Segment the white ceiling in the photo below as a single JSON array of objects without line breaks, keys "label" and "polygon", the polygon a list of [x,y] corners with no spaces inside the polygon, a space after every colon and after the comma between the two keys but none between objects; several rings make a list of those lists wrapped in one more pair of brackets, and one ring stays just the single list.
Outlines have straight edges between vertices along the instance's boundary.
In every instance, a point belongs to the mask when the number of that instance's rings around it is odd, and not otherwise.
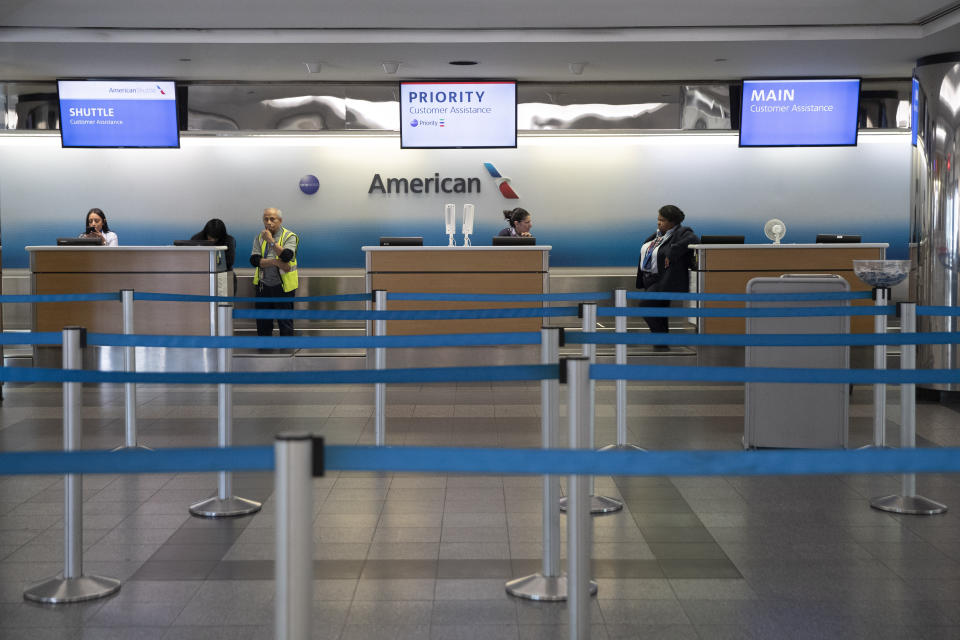
[{"label": "white ceiling", "polygon": [[[483,2],[440,0],[351,0],[345,3],[320,0],[167,0],[148,2],[129,0],[0,0],[0,81],[49,80],[59,77],[166,77],[181,80],[296,81],[377,81],[432,77],[490,77],[537,81],[720,80],[773,75],[853,75],[868,78],[907,77],[920,56],[960,50],[960,2],[940,0],[601,0],[580,3],[567,0],[487,0]],[[401,62],[397,75],[384,74],[383,61]],[[475,67],[453,67],[449,60],[478,60]],[[570,62],[586,62],[582,75],[571,75]],[[304,62],[321,62],[321,72],[308,74]]]}]

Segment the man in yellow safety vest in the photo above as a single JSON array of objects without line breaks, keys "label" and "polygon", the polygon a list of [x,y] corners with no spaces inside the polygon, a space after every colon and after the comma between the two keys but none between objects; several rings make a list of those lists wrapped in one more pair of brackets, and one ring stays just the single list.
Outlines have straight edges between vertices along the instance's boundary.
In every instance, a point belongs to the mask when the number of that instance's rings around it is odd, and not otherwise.
[{"label": "man in yellow safety vest", "polygon": [[[255,267],[253,283],[257,297],[273,298],[290,297],[290,302],[257,302],[255,306],[259,309],[294,309],[293,301],[298,285],[297,258],[298,236],[284,227],[282,212],[277,208],[271,207],[264,210],[263,221],[264,229],[254,239],[249,263]],[[257,336],[271,336],[273,329],[273,319],[265,319],[257,318]],[[294,331],[292,318],[276,319],[280,336],[294,336]]]}]

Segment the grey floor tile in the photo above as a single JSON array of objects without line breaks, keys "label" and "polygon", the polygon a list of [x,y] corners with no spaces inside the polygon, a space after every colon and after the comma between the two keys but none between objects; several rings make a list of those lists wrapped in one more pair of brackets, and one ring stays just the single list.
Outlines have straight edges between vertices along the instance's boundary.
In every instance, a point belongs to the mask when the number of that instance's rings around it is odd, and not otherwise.
[{"label": "grey floor tile", "polygon": [[400,600],[433,601],[436,582],[433,578],[420,579],[362,579],[358,581],[353,597],[354,601],[381,601]]},{"label": "grey floor tile", "polygon": [[433,625],[515,625],[518,621],[516,604],[514,600],[505,597],[493,600],[475,600],[471,601],[453,600],[438,600],[434,601],[431,623]]},{"label": "grey floor tile", "polygon": [[437,573],[437,579],[482,578],[499,578],[508,579],[513,577],[513,569],[509,560],[442,559],[438,562]]},{"label": "grey floor tile", "polygon": [[346,625],[371,625],[375,626],[394,625],[421,625],[430,624],[430,620],[433,603],[429,601],[384,601],[370,602],[356,601],[350,607],[346,621]]},{"label": "grey floor tile", "polygon": [[413,559],[381,559],[375,560],[371,559],[363,563],[361,579],[432,579],[437,577],[438,564],[437,560]]}]

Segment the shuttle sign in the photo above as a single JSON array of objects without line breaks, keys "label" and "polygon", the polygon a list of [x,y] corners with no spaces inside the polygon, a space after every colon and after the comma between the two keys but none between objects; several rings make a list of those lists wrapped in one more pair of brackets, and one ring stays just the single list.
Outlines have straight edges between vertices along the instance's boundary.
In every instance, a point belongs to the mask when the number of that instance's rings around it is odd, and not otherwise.
[{"label": "shuttle sign", "polygon": [[169,81],[58,81],[62,140],[65,147],[177,147],[179,143],[175,90],[174,83]]}]

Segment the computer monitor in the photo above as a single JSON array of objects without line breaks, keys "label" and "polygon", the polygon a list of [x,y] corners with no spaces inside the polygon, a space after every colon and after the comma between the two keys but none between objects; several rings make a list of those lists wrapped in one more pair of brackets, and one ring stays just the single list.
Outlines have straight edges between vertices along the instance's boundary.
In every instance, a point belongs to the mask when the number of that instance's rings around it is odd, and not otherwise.
[{"label": "computer monitor", "polygon": [[536,238],[532,236],[494,236],[492,239],[492,246],[509,246],[532,245],[536,245]]},{"label": "computer monitor", "polygon": [[745,235],[702,235],[699,244],[745,244]]},{"label": "computer monitor", "polygon": [[379,242],[380,246],[423,246],[423,238],[418,236],[419,237],[380,237]]},{"label": "computer monitor", "polygon": [[55,240],[58,246],[102,246],[102,239],[90,237],[59,237]]},{"label": "computer monitor", "polygon": [[205,240],[173,240],[173,246],[216,246],[219,244],[215,241]]},{"label": "computer monitor", "polygon": [[817,234],[816,239],[816,243],[861,243],[861,235],[841,234]]}]

